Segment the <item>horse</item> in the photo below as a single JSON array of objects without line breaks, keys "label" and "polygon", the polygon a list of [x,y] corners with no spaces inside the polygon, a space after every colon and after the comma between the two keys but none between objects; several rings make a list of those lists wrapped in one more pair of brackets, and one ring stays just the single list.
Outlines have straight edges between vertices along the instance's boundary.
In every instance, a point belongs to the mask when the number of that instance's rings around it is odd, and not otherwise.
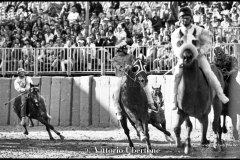
[{"label": "horse", "polygon": [[[28,93],[27,104],[27,108],[26,110],[27,116],[32,124],[32,119],[35,119],[42,123],[42,124],[46,126],[46,129],[49,135],[50,140],[54,140],[54,139],[50,131],[50,129],[54,131],[60,138],[61,140],[65,140],[63,139],[66,138],[57,131],[54,128],[49,122],[49,121],[51,118],[51,116],[47,113],[46,109],[45,102],[44,98],[40,95],[39,84],[33,85],[35,84],[30,84],[30,88]],[[14,110],[20,120],[21,118],[21,97],[17,97],[14,102],[13,105]],[[26,125],[27,124],[23,125],[23,126],[25,130],[23,134],[28,135],[28,131]]]},{"label": "horse", "polygon": [[237,128],[238,128],[237,123],[237,116],[240,115],[240,103],[237,96],[235,96],[240,94],[240,83],[238,79],[239,75],[240,75],[238,71],[238,62],[236,57],[224,53],[223,49],[217,46],[214,50],[215,57],[214,58],[214,62],[213,62],[222,72],[224,79],[225,86],[224,91],[224,92],[229,99],[229,102],[223,105],[222,113],[221,114],[223,117],[222,133],[226,134],[228,131],[226,125],[226,117],[228,116],[231,118],[232,122],[232,131],[234,139],[237,140],[239,139],[239,136]]},{"label": "horse", "polygon": [[237,116],[240,115],[240,102],[238,96],[235,96],[240,94],[240,83],[238,79],[239,79],[240,72],[238,71],[236,71],[229,75],[229,76],[225,81],[226,85],[225,86],[224,92],[229,99],[229,102],[225,104],[223,104],[223,109],[221,115],[223,115],[223,120],[222,133],[227,133],[226,122],[226,116],[228,116],[231,118],[232,122],[232,130],[233,136],[235,140],[239,140],[239,136],[237,122]]},{"label": "horse", "polygon": [[129,130],[127,124],[127,119],[135,129],[137,133],[137,135],[140,139],[142,141],[146,141],[147,149],[151,149],[151,147],[148,130],[148,113],[148,103],[146,94],[143,89],[144,86],[145,88],[148,82],[145,61],[144,63],[144,59],[137,58],[133,64],[129,67],[125,68],[124,71],[126,75],[126,82],[121,85],[120,92],[119,104],[122,109],[122,113],[123,117],[120,121],[120,123],[128,139],[129,145],[129,147],[133,148],[134,146],[132,141],[129,135]]},{"label": "horse", "polygon": [[[222,103],[216,95],[215,90],[210,86],[208,81],[201,68],[199,68],[198,60],[194,56],[193,51],[189,48],[185,48],[182,52],[183,58],[183,62],[182,67],[183,71],[181,80],[178,87],[177,100],[178,109],[176,117],[176,125],[174,126],[174,130],[176,137],[176,143],[177,147],[185,147],[184,150],[185,154],[189,153],[191,146],[191,141],[190,137],[192,129],[192,124],[190,120],[189,116],[194,117],[200,121],[202,135],[201,140],[201,144],[206,145],[210,143],[210,142],[206,137],[208,125],[208,116],[211,110],[211,105],[213,106],[214,114],[214,119],[212,124],[212,128],[214,132],[215,136],[214,147],[219,146],[219,144],[222,144],[221,136],[220,115],[222,111]],[[184,121],[186,121],[186,124],[188,135],[184,144],[181,143],[180,132],[181,134],[181,126]],[[222,74],[220,70],[216,66],[212,64],[211,67],[212,70],[217,77],[220,82],[222,87],[224,87],[224,83]],[[194,30],[193,35],[183,35],[183,33],[179,33],[181,34],[184,40],[192,36],[194,40],[196,35]],[[193,43],[195,41],[189,41]]]},{"label": "horse", "polygon": [[[170,139],[172,139],[173,141],[173,139],[170,132],[166,130],[166,121],[163,107],[164,106],[164,102],[163,97],[161,90],[161,84],[160,86],[155,88],[152,85],[152,90],[151,94],[153,98],[155,107],[157,108],[157,112],[150,112],[149,115],[149,119],[148,123],[150,124],[159,130],[164,133],[165,137],[166,140],[170,142],[171,140]],[[169,136],[170,138],[169,140]]]}]

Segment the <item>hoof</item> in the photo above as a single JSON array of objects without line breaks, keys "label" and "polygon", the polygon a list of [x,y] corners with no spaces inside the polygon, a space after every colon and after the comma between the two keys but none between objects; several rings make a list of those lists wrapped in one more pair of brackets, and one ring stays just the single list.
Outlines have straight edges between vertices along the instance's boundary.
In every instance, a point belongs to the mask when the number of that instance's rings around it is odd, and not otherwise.
[{"label": "hoof", "polygon": [[29,133],[25,131],[24,134],[26,135],[30,134]]},{"label": "hoof", "polygon": [[50,141],[54,141],[56,140],[52,137],[51,136]]},{"label": "hoof", "polygon": [[60,135],[61,140],[64,140],[66,138],[64,136]]},{"label": "hoof", "polygon": [[34,124],[29,124],[29,127],[34,127]]},{"label": "hoof", "polygon": [[225,135],[228,131],[226,127],[223,127],[222,130],[222,131]]},{"label": "hoof", "polygon": [[201,142],[201,144],[202,146],[210,144],[210,141],[209,140],[205,140]]}]

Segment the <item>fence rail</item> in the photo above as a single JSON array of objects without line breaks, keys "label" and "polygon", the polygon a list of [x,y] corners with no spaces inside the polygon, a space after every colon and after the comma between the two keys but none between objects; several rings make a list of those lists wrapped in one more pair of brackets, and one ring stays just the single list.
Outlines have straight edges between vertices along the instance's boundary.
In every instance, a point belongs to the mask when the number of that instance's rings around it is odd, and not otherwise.
[{"label": "fence rail", "polygon": [[[59,74],[68,76],[72,75],[87,74],[101,75],[114,74],[114,69],[112,65],[112,60],[116,53],[116,48],[113,46],[106,47],[76,47],[66,48],[60,47],[56,48],[52,47],[46,48],[0,48],[0,75],[4,76],[9,75],[17,75],[17,69],[20,67],[24,68],[28,73],[28,74],[36,76],[45,74],[50,75],[57,75]],[[131,47],[128,48],[128,53],[133,54],[135,58],[139,57],[144,56],[150,66],[150,73],[162,73],[166,72],[170,70],[175,66],[177,62],[177,58],[173,54],[171,48],[163,45],[153,46]],[[234,43],[223,43],[219,44],[214,44],[212,50],[206,55],[211,63],[214,57],[214,49],[217,45],[222,48],[226,54],[234,54]],[[235,56],[238,57],[237,53]]]}]

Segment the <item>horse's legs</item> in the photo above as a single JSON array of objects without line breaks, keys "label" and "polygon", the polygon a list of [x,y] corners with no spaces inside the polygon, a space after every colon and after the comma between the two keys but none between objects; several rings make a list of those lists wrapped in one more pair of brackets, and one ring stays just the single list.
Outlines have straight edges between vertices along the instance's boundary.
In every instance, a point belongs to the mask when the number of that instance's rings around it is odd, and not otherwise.
[{"label": "horse's legs", "polygon": [[206,137],[208,125],[208,115],[204,115],[202,118],[198,118],[199,121],[201,125],[202,136],[201,139],[201,145],[206,145],[210,143],[209,139],[208,141]]},{"label": "horse's legs", "polygon": [[174,126],[174,132],[176,136],[176,146],[178,147],[182,147],[183,145],[181,142],[180,134],[181,132],[181,126],[183,122],[184,122],[187,117],[187,115],[180,110],[178,110],[176,117],[176,124]]},{"label": "horse's legs", "polygon": [[[36,120],[40,120],[38,121],[40,122],[50,129],[54,131],[61,139],[62,141],[65,137],[61,135],[58,131],[55,130],[53,126],[46,121],[46,120],[41,117]],[[49,136],[50,136],[50,135],[49,134]],[[51,140],[51,137],[50,138]]]},{"label": "horse's legs", "polygon": [[223,133],[227,133],[226,122],[226,114],[224,114],[223,117],[223,122],[222,131]]},{"label": "horse's legs", "polygon": [[165,123],[166,123],[165,121],[163,126],[163,123],[161,127],[160,124],[156,123],[151,123],[153,126],[165,134],[165,135],[170,136],[171,136],[171,133],[166,130]]},{"label": "horse's legs", "polygon": [[[49,127],[47,126],[46,125],[46,129],[49,135],[50,139],[51,140],[55,140],[52,135]],[[48,118],[45,118],[45,121],[49,123]]]},{"label": "horse's legs", "polygon": [[145,134],[147,138],[146,137],[147,150],[151,150],[150,138],[149,134],[148,125],[147,119],[144,123],[143,121],[143,126],[144,134]]},{"label": "horse's legs", "polygon": [[29,127],[34,127],[34,124],[31,118],[28,119],[30,120]]},{"label": "horse's legs", "polygon": [[133,143],[129,135],[129,130],[127,124],[127,120],[125,116],[123,116],[123,117],[120,121],[121,125],[124,130],[124,132],[126,135],[128,139],[129,143],[129,147],[134,147]]},{"label": "horse's legs", "polygon": [[214,119],[213,118],[212,128],[214,132],[214,133],[216,136],[216,142],[217,144],[221,144],[222,143],[221,136],[222,130],[221,132],[220,118],[222,111],[222,102],[217,98],[219,97],[215,97],[213,103]]},{"label": "horse's legs", "polygon": [[25,123],[23,126],[25,130],[24,133],[26,135],[30,134],[29,133],[27,129],[27,128]]}]

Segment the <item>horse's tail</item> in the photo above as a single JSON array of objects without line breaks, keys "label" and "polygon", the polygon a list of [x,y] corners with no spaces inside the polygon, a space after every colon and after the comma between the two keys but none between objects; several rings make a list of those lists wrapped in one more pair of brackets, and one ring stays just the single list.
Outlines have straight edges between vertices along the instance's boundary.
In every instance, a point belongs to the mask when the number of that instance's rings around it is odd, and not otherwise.
[{"label": "horse's tail", "polygon": [[53,119],[52,118],[47,112],[47,116],[49,119]]}]

